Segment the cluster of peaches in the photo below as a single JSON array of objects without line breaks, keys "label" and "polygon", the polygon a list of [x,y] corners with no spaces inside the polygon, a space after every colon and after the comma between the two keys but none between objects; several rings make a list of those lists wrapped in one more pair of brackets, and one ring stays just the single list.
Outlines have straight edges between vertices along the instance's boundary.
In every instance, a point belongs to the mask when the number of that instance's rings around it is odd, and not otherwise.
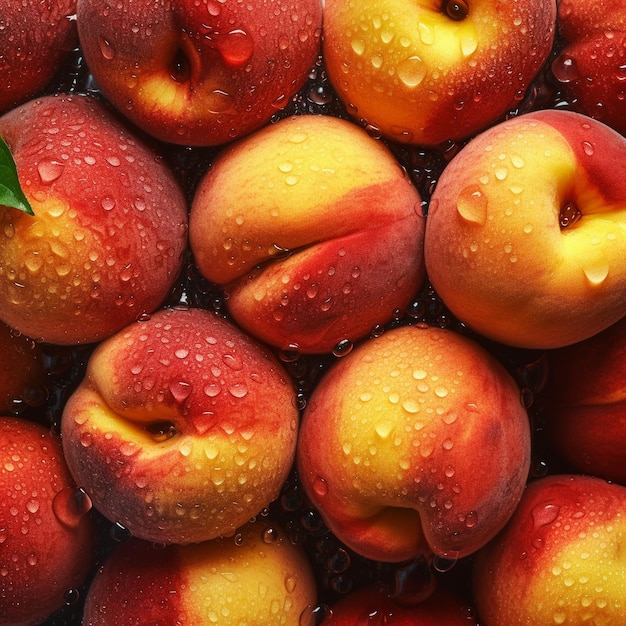
[{"label": "cluster of peaches", "polygon": [[626,8],[612,0],[8,0],[0,21],[0,626],[64,625],[459,626],[624,625],[626,619]]}]

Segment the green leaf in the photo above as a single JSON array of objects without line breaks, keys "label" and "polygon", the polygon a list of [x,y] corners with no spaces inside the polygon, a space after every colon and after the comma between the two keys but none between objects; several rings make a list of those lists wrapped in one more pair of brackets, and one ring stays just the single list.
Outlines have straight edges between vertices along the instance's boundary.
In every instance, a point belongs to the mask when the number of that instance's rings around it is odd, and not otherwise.
[{"label": "green leaf", "polygon": [[32,208],[23,192],[19,182],[16,165],[8,146],[2,137],[0,137],[0,205],[21,210],[30,215],[34,215]]}]

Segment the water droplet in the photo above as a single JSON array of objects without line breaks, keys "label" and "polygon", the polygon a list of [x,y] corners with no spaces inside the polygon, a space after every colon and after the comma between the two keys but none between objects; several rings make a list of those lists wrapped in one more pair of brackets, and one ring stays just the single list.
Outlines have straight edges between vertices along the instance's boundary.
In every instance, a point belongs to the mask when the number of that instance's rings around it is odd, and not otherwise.
[{"label": "water droplet", "polygon": [[242,66],[250,60],[254,51],[254,42],[251,36],[245,31],[241,29],[236,29],[229,32],[225,35],[217,38],[217,49],[226,63],[235,67]]},{"label": "water droplet", "polygon": [[593,156],[595,151],[592,143],[588,141],[583,141],[582,144],[583,149],[584,153],[588,156]]},{"label": "water droplet", "polygon": [[63,171],[63,164],[56,161],[47,161],[38,163],[37,168],[41,181],[45,184],[50,184],[59,178]]},{"label": "water droplet", "polygon": [[326,482],[324,478],[319,476],[316,476],[313,482],[313,489],[318,496],[323,497],[328,493],[328,487]]},{"label": "water droplet", "polygon": [[342,357],[348,355],[352,350],[354,346],[352,342],[348,339],[343,339],[334,346],[332,353],[335,357]]},{"label": "water droplet", "polygon": [[557,518],[560,512],[560,506],[548,503],[547,504],[537,505],[532,509],[531,513],[533,520],[534,527],[538,529],[542,527],[553,523]]},{"label": "water droplet", "polygon": [[359,56],[363,55],[363,54],[365,50],[365,44],[363,40],[359,39],[354,39],[351,41],[351,45],[353,52]]},{"label": "water droplet", "polygon": [[184,381],[177,381],[170,383],[169,388],[171,394],[177,403],[182,403],[188,398],[192,391],[193,386],[189,383]]},{"label": "water droplet", "polygon": [[594,266],[588,266],[583,269],[583,271],[590,285],[595,286],[602,284],[608,276],[609,272],[609,268],[608,263],[604,262],[600,262]]},{"label": "water droplet", "polygon": [[569,83],[575,81],[579,78],[579,72],[574,58],[566,54],[562,54],[553,61],[551,66],[552,72],[555,78],[562,83]]},{"label": "water droplet", "polygon": [[442,554],[435,555],[432,561],[433,569],[438,572],[443,573],[448,572],[452,570],[456,564],[458,560],[458,551],[447,551]]},{"label": "water droplet", "polygon": [[422,59],[418,55],[414,55],[400,62],[397,67],[397,74],[401,81],[408,87],[412,88],[418,86],[424,79],[426,75],[426,67]]},{"label": "water droplet", "polygon": [[463,189],[460,193],[457,199],[457,209],[460,216],[468,222],[484,225],[486,223],[488,203],[487,199],[477,185],[472,185]]},{"label": "water droplet", "polygon": [[467,34],[461,38],[460,45],[462,54],[467,57],[471,56],[476,50],[478,46],[478,40],[475,34],[473,33],[471,34]]},{"label": "water droplet", "polygon": [[394,430],[394,424],[391,420],[382,421],[377,423],[375,427],[375,431],[378,436],[382,439],[387,439]]},{"label": "water droplet", "polygon": [[101,53],[104,58],[108,60],[112,60],[115,56],[115,51],[110,42],[104,37],[99,37],[99,45]]},{"label": "water droplet", "polygon": [[248,393],[248,389],[245,383],[236,383],[229,386],[228,390],[231,395],[236,398],[244,398]]},{"label": "water droplet", "polygon": [[102,199],[101,204],[102,208],[106,211],[108,211],[112,210],[115,206],[115,202],[112,198],[108,197],[106,197]]},{"label": "water droplet", "polygon": [[90,511],[92,507],[92,502],[88,495],[81,489],[76,489],[71,487],[67,487],[56,494],[52,503],[52,510],[60,523],[71,528],[75,528],[80,524],[82,517]]}]

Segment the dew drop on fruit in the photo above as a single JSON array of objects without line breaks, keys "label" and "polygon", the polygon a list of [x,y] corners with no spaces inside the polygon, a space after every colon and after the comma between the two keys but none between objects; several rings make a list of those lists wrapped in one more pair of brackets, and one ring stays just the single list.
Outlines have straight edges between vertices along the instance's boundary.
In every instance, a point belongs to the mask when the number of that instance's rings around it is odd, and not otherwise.
[{"label": "dew drop on fruit", "polygon": [[461,191],[457,199],[457,210],[460,216],[468,222],[482,225],[486,224],[488,203],[487,199],[477,185],[470,185]]},{"label": "dew drop on fruit", "polygon": [[584,153],[588,156],[593,156],[595,152],[595,150],[593,144],[585,140],[582,144],[583,149]]},{"label": "dew drop on fruit", "polygon": [[175,401],[179,403],[182,403],[188,398],[192,391],[192,386],[190,383],[183,381],[175,381],[169,384],[169,389],[171,394]]},{"label": "dew drop on fruit", "polygon": [[448,572],[452,570],[456,564],[458,560],[458,552],[451,550],[453,551],[448,551],[440,555],[435,555],[432,561],[433,569],[438,572],[443,573]]},{"label": "dew drop on fruit", "polygon": [[313,489],[318,496],[323,497],[327,495],[328,491],[328,487],[326,481],[323,477],[316,476],[313,482]]},{"label": "dew drop on fruit", "polygon": [[38,173],[42,182],[45,184],[50,184],[59,178],[63,171],[63,164],[54,160],[52,161],[40,162],[37,166]]},{"label": "dew drop on fruit", "polygon": [[478,47],[478,41],[477,37],[475,33],[470,33],[461,38],[460,42],[461,50],[463,56],[468,57],[472,55],[476,51]]},{"label": "dew drop on fruit", "polygon": [[356,39],[356,38],[351,41],[351,45],[353,52],[359,56],[361,56],[364,54],[365,50],[365,42],[361,39]]},{"label": "dew drop on fruit", "polygon": [[592,286],[597,286],[601,284],[605,281],[608,276],[609,272],[609,268],[608,263],[602,262],[593,266],[589,266],[582,269],[588,282]]},{"label": "dew drop on fruit", "polygon": [[67,487],[56,494],[52,503],[52,509],[54,514],[60,523],[71,528],[75,528],[80,524],[82,517],[92,509],[92,503],[90,498],[82,489],[78,489],[71,487]]},{"label": "dew drop on fruit", "polygon": [[332,354],[336,357],[342,357],[348,355],[352,351],[354,346],[352,342],[348,339],[343,339],[336,344],[332,350]]},{"label": "dew drop on fruit", "polygon": [[112,60],[115,56],[115,51],[109,40],[104,37],[99,37],[99,45],[101,53],[104,58],[108,60]]},{"label": "dew drop on fruit", "polygon": [[553,523],[559,515],[560,511],[560,506],[548,503],[548,504],[537,505],[532,509],[531,514],[533,521],[534,527],[538,529]]},{"label": "dew drop on fruit", "polygon": [[64,602],[66,606],[74,606],[79,602],[80,598],[80,593],[78,589],[73,588],[67,590],[64,594]]},{"label": "dew drop on fruit", "polygon": [[235,383],[230,385],[228,389],[230,395],[236,398],[240,399],[246,397],[248,393],[248,387],[243,383]]},{"label": "dew drop on fruit", "polygon": [[254,42],[251,36],[247,32],[242,29],[235,29],[222,36],[217,38],[217,49],[226,63],[235,67],[241,66],[249,61],[254,51]]},{"label": "dew drop on fruit", "polygon": [[397,67],[397,74],[400,79],[407,87],[412,88],[418,86],[424,79],[426,75],[426,66],[421,58],[417,55],[413,55],[400,62]]},{"label": "dew drop on fruit", "polygon": [[206,5],[207,10],[210,15],[216,17],[220,15],[221,11],[221,3],[215,0],[207,0]]},{"label": "dew drop on fruit", "polygon": [[574,58],[566,54],[562,54],[553,61],[551,68],[554,76],[560,83],[569,83],[579,79],[579,72]]}]

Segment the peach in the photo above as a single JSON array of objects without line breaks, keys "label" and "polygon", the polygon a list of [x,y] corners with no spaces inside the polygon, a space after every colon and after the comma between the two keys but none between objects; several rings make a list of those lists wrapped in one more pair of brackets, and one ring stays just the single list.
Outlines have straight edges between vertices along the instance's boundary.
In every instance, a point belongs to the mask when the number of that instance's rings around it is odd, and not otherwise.
[{"label": "peach", "polygon": [[586,116],[562,110],[543,110],[516,117],[489,129],[469,143],[445,168],[431,199],[426,228],[425,247],[426,270],[433,286],[452,312],[475,331],[500,343],[529,348],[555,348],[587,339],[626,315],[626,179],[614,175],[614,164],[626,160],[626,139],[610,128]]},{"label": "peach", "polygon": [[42,2],[38,0],[7,0],[4,4],[0,21],[2,36],[0,40],[0,72],[3,84],[0,93],[0,114],[38,94],[50,83],[77,43],[76,23],[72,18],[76,12],[76,0],[56,0],[52,2]]},{"label": "peach", "polygon": [[165,162],[151,149],[132,134],[95,98],[84,96],[50,96],[28,102],[0,117],[0,133],[12,150],[21,184],[35,215],[0,206],[0,319],[31,338],[57,344],[93,343],[107,337],[144,313],[154,310],[164,301],[181,269],[187,234],[187,208],[183,194]]},{"label": "peach", "polygon": [[93,520],[88,513],[89,501],[78,492],[64,460],[59,437],[39,424],[20,418],[0,417],[0,626],[23,626],[39,624],[65,604],[65,594],[84,583],[96,564],[96,528]]},{"label": "peach", "polygon": [[357,553],[378,561],[400,561],[424,554],[455,560],[475,552],[497,533],[512,514],[524,489],[530,464],[530,430],[527,413],[521,403],[519,388],[503,366],[473,341],[454,331],[419,325],[399,327],[361,345],[337,362],[319,382],[304,412],[296,459],[303,487],[331,531]]},{"label": "peach", "polygon": [[200,272],[208,279],[224,286],[229,313],[244,329],[261,340],[279,348],[311,353],[329,352],[342,340],[355,341],[369,334],[376,325],[386,323],[405,308],[423,281],[423,223],[419,194],[388,148],[349,122],[327,116],[305,115],[284,119],[227,148],[212,165],[199,185],[192,203],[190,218],[190,245]]},{"label": "peach", "polygon": [[388,138],[397,142],[434,146],[449,140],[464,139],[488,127],[520,103],[550,53],[554,38],[556,19],[556,0],[460,0],[417,0],[368,0],[357,2],[325,0],[323,54],[330,80],[352,116],[379,129]]},{"label": "peach", "polygon": [[474,598],[478,609],[480,622],[486,626],[520,626],[530,624],[537,626],[596,624],[621,624],[624,616],[626,565],[624,545],[626,534],[626,488],[596,478],[580,475],[552,475],[530,483],[515,513],[503,531],[476,555],[474,575]]},{"label": "peach", "polygon": [[245,525],[234,538],[222,538],[196,545],[159,547],[137,540],[118,545],[95,576],[86,600],[83,622],[86,626],[118,624],[146,624],[168,626],[172,624],[218,624],[222,626],[246,626],[261,625],[305,626],[308,622],[300,621],[300,616],[311,610],[316,600],[316,587],[310,567],[302,549],[290,543],[278,527],[263,521]]},{"label": "peach", "polygon": [[582,342],[547,353],[549,377],[542,404],[549,441],[552,446],[573,470],[626,484],[626,468],[624,462],[626,455],[626,317],[604,331]]},{"label": "peach", "polygon": [[559,86],[575,109],[599,120],[614,128],[622,134],[626,134],[626,120],[624,114],[624,84],[626,65],[626,7],[621,3],[608,0],[597,0],[591,3],[580,0],[559,0],[557,24],[564,44],[551,65],[553,75],[560,82]]},{"label": "peach", "polygon": [[279,363],[263,348],[226,321],[202,309],[173,308],[160,310],[147,320],[138,321],[98,345],[88,362],[86,376],[64,406],[61,424],[65,457],[76,482],[88,493],[97,509],[112,522],[119,522],[136,537],[162,543],[195,543],[232,533],[276,498],[293,462],[296,444],[298,419],[293,386]]},{"label": "peach", "polygon": [[125,0],[104,5],[100,0],[77,0],[77,19],[80,42],[88,64],[102,91],[119,110],[142,129],[161,140],[177,144],[211,146],[227,143],[266,124],[276,112],[289,104],[292,97],[305,82],[318,56],[322,21],[322,3],[318,0],[285,0],[234,2],[219,0],[176,0],[168,2],[155,2],[151,0]]}]

